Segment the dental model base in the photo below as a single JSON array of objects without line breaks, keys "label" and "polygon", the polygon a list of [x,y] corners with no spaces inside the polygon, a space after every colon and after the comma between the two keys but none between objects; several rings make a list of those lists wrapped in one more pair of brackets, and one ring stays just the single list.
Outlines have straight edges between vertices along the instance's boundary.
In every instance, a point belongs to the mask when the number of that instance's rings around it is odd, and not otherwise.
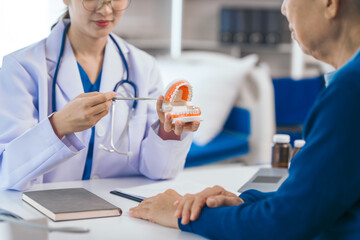
[{"label": "dental model base", "polygon": [[191,103],[192,95],[192,87],[188,81],[182,80],[175,80],[169,84],[164,95],[165,97],[164,101],[162,105],[162,111],[166,113],[171,113],[173,118],[172,124],[179,120],[183,122],[192,122],[196,120],[202,120],[200,108],[195,106]]}]

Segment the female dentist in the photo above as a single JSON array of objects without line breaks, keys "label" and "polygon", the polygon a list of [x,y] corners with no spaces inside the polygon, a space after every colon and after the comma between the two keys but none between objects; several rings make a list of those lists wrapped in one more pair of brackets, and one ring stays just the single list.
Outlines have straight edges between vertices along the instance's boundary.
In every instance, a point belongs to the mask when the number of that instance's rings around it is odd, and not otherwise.
[{"label": "female dentist", "polygon": [[[171,115],[165,115],[160,109],[163,100],[160,74],[153,58],[111,33],[131,0],[106,1],[102,0],[63,0],[68,7],[68,12],[63,19],[56,24],[48,38],[4,57],[0,78],[0,188],[22,190],[36,183],[77,180],[95,178],[107,178],[141,174],[152,179],[161,179],[172,178],[183,168],[186,156],[192,141],[192,132],[198,129],[199,121],[185,124],[179,121],[173,124]],[[117,95],[158,98],[157,105],[144,101],[111,101]],[[116,111],[109,112],[112,106]],[[110,124],[113,119],[115,124]]]}]

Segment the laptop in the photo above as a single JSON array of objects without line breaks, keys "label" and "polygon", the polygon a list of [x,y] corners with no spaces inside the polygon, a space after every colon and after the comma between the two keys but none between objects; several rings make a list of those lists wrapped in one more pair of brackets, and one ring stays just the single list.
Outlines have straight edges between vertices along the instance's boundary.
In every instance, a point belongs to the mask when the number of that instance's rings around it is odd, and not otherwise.
[{"label": "laptop", "polygon": [[269,192],[276,191],[280,186],[286,179],[288,176],[288,169],[286,168],[260,168],[253,176],[250,180],[243,185],[239,190],[238,188],[238,192],[241,193],[247,190],[252,189],[258,190],[264,192]]}]

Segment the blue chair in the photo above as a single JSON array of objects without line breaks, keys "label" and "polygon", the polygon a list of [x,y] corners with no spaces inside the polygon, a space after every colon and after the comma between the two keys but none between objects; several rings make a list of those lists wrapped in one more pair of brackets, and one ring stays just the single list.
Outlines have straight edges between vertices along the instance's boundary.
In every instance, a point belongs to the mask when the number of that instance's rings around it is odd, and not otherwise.
[{"label": "blue chair", "polygon": [[324,87],[324,80],[322,75],[317,77],[298,80],[295,80],[288,78],[273,79],[275,102],[275,116],[277,129],[277,133],[289,134],[291,138],[291,142],[293,145],[294,140],[302,138],[302,126],[318,95]]},{"label": "blue chair", "polygon": [[249,148],[248,137],[250,134],[250,114],[248,110],[242,108],[234,107],[231,112],[224,127],[224,130],[219,134],[210,142],[204,146],[200,146],[194,143],[192,145],[186,160],[185,167],[192,167],[202,165],[219,161],[243,155],[249,153]]}]

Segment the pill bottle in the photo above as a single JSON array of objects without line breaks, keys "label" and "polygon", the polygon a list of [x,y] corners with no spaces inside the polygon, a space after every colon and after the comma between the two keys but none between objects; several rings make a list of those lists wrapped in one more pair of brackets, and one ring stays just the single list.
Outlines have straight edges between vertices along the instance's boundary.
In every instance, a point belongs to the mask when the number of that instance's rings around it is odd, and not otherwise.
[{"label": "pill bottle", "polygon": [[290,161],[291,153],[290,136],[286,134],[275,134],[273,137],[272,159],[272,167],[275,168],[288,168],[289,162]]},{"label": "pill bottle", "polygon": [[301,139],[297,139],[299,140],[295,140],[294,143],[294,150],[293,150],[291,159],[296,155],[301,148],[305,145],[305,141]]}]

